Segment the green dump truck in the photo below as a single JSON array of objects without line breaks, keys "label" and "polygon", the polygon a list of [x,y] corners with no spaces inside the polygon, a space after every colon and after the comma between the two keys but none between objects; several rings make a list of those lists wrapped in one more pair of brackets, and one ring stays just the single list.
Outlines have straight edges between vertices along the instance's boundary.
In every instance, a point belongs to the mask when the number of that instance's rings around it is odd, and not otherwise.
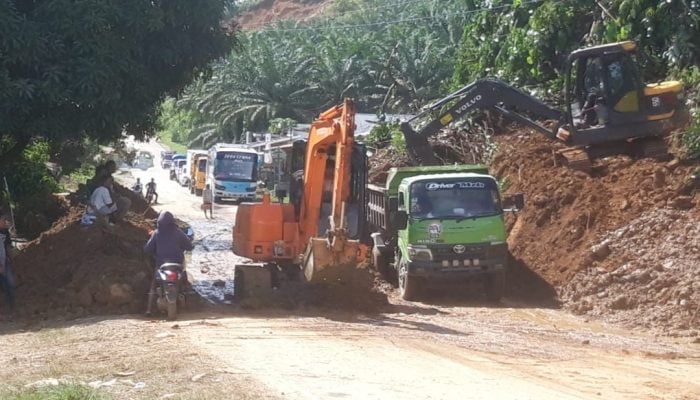
[{"label": "green dump truck", "polygon": [[507,201],[513,204],[512,208],[504,210],[497,180],[488,174],[487,168],[481,165],[456,165],[452,166],[436,166],[393,168],[389,171],[385,186],[368,185],[367,221],[372,234],[372,263],[384,273],[397,275],[401,296],[407,300],[417,299],[425,286],[442,281],[454,282],[459,280],[480,277],[484,279],[487,298],[497,302],[503,294],[508,253],[504,220],[504,212],[518,210],[523,207],[524,200],[522,194],[515,195]]}]

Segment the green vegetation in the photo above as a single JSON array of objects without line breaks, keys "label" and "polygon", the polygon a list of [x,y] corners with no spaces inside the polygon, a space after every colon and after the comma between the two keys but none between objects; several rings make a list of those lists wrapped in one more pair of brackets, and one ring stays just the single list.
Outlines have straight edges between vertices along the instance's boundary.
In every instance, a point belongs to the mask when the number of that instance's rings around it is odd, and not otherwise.
[{"label": "green vegetation", "polygon": [[682,138],[682,143],[686,148],[690,157],[696,158],[700,158],[700,67],[694,65],[693,67],[679,71],[677,78],[684,82],[688,88],[686,92],[687,102],[689,104],[691,121],[688,129]]},{"label": "green vegetation", "polygon": [[271,133],[279,135],[283,135],[288,133],[290,129],[291,129],[298,123],[294,119],[288,118],[275,118],[270,121],[268,129]]},{"label": "green vegetation", "polygon": [[183,145],[182,141],[189,133],[193,127],[194,114],[191,112],[175,109],[175,99],[168,97],[161,105],[157,120],[157,136],[167,147],[176,152],[181,153],[187,151],[187,146]]},{"label": "green vegetation", "polygon": [[[153,134],[155,111],[167,93],[175,93],[205,72],[211,60],[225,54],[234,42],[221,23],[225,0],[172,0],[165,2],[95,0],[91,1],[53,0],[34,1],[0,0],[0,171],[7,177],[15,204],[20,232],[29,237],[52,222],[56,202],[51,193],[59,187],[44,165],[49,161],[58,164],[65,175],[77,170],[86,173],[98,144],[114,146],[127,133],[142,138]],[[7,207],[9,200],[3,193],[0,206]]]},{"label": "green vegetation", "polygon": [[177,153],[183,154],[187,152],[188,147],[180,143],[174,141],[170,133],[166,131],[162,131],[158,136],[163,145],[164,145],[171,150]]},{"label": "green vegetation", "polygon": [[[413,112],[452,89],[483,76],[497,76],[554,103],[560,102],[563,83],[561,70],[567,55],[573,50],[588,45],[631,39],[640,43],[640,63],[648,82],[658,81],[673,75],[688,76],[688,68],[700,64],[700,3],[687,1],[627,0],[590,1],[586,0],[336,0],[323,17],[307,23],[281,22],[254,32],[244,32],[239,49],[214,65],[212,75],[198,80],[176,101],[177,110],[191,113],[194,128],[182,142],[202,141],[207,143],[241,140],[243,132],[264,130],[275,118],[292,118],[298,121],[308,121],[318,112],[347,96],[355,99],[360,110],[367,112]],[[684,142],[694,150],[700,123],[696,122]],[[691,93],[699,84],[687,80]]]},{"label": "green vegetation", "polygon": [[110,397],[86,386],[74,384],[61,384],[56,386],[50,386],[42,388],[30,389],[24,390],[20,392],[0,392],[0,398],[7,400],[108,400]]},{"label": "green vegetation", "polygon": [[676,76],[685,83],[694,122],[683,140],[691,154],[700,155],[700,115],[697,111],[700,82],[697,66],[700,62],[700,3],[687,1],[627,0],[590,1],[582,0],[533,2],[524,0],[487,1],[495,6],[513,5],[493,10],[484,10],[487,0],[469,1],[476,11],[465,26],[454,73],[453,87],[458,87],[477,78],[494,75],[556,101],[563,86],[561,74],[566,55],[574,49],[588,45],[632,39],[640,45],[639,59],[645,80],[653,82]]},{"label": "green vegetation", "polygon": [[[28,145],[18,159],[8,168],[2,169],[2,178],[6,179],[10,194],[4,191],[4,180],[2,184],[3,190],[0,194],[0,205],[12,205],[15,213],[17,229],[26,236],[32,238],[50,227],[51,222],[63,213],[59,202],[53,195],[59,187],[55,178],[48,173],[45,163],[49,160],[49,145],[44,141],[38,141]],[[7,141],[0,143],[0,152],[5,145],[7,145]]]},{"label": "green vegetation", "polygon": [[[178,100],[176,109],[160,108],[167,117],[185,111],[194,126],[182,143],[202,143],[206,145],[220,141],[240,141],[245,131],[260,131],[268,128],[270,121],[280,118],[308,121],[316,114],[348,97],[353,97],[361,110],[379,110],[383,112],[414,112],[422,105],[440,95],[449,85],[453,71],[453,61],[467,16],[462,14],[464,0],[430,0],[426,1],[338,0],[333,3],[326,16],[309,24],[282,22],[255,32],[246,32],[240,36],[240,47],[212,66],[212,73],[189,86]],[[385,23],[402,19],[410,22]]]},{"label": "green vegetation", "polygon": [[364,139],[364,143],[371,147],[382,148],[390,146],[398,153],[405,153],[406,147],[404,136],[400,129],[398,124],[388,123],[382,123],[373,127],[369,134]]},{"label": "green vegetation", "polygon": [[0,4],[0,55],[0,135],[15,138],[16,147],[9,149],[16,157],[35,137],[60,142],[72,139],[92,138],[105,144],[119,139],[124,131],[141,138],[152,133],[154,111],[165,93],[180,89],[201,73],[210,60],[226,52],[230,42],[220,24],[224,6],[222,0],[173,0],[165,2],[124,1],[118,2],[103,0],[76,3],[70,0],[48,0],[37,2],[2,0]]}]

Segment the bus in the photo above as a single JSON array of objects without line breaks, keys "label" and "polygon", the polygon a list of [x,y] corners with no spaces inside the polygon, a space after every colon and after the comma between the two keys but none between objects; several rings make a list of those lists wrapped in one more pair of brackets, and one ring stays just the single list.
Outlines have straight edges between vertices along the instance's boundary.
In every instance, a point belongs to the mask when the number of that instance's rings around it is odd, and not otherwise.
[{"label": "bus", "polygon": [[239,202],[246,200],[251,201],[255,199],[257,186],[259,153],[254,150],[232,144],[217,144],[209,149],[209,161],[207,165],[207,174],[206,183],[210,185],[215,203],[224,200],[232,200]]}]

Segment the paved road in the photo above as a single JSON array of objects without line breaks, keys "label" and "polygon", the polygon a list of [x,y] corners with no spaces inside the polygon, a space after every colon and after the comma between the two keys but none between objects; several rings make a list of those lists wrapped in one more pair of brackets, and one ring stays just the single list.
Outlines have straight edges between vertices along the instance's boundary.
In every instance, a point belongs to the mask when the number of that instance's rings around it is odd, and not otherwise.
[{"label": "paved road", "polygon": [[[182,323],[179,331],[192,345],[215,356],[229,370],[247,377],[266,388],[270,396],[294,399],[685,399],[700,399],[700,349],[697,345],[656,338],[641,332],[633,332],[577,318],[559,310],[533,307],[506,300],[500,307],[485,307],[467,300],[433,304],[403,302],[393,291],[390,295],[391,307],[385,312],[367,315],[346,312],[308,309],[289,311],[270,309],[243,312],[231,305],[232,312],[208,311],[183,317],[190,320],[216,317],[216,323]],[[230,252],[231,232],[236,206],[230,205],[217,207],[214,221],[206,220],[199,210],[199,199],[169,180],[163,170],[134,171],[141,178],[156,177],[163,202],[156,208],[170,210],[193,225],[199,237],[199,245],[191,265],[199,292],[211,301],[225,301],[230,290],[234,263],[241,261]],[[224,288],[216,288],[211,284],[219,278],[227,283]],[[139,147],[158,153],[158,146],[152,143]]]}]

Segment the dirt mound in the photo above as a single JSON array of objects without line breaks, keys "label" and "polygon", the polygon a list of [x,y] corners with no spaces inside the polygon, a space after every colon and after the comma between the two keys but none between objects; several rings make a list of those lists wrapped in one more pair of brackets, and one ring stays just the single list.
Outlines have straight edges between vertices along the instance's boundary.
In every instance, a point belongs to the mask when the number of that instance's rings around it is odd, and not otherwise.
[{"label": "dirt mound", "polygon": [[668,333],[690,329],[689,307],[697,307],[697,298],[691,298],[688,292],[698,273],[697,249],[700,237],[697,227],[699,196],[692,197],[690,175],[695,166],[683,166],[676,162],[665,163],[649,159],[633,160],[622,155],[595,161],[593,172],[589,175],[556,165],[554,152],[560,146],[532,133],[498,136],[499,151],[492,164],[492,172],[504,181],[508,193],[525,192],[527,205],[512,225],[509,241],[511,251],[525,266],[557,289],[564,305],[579,313],[588,313],[631,325],[659,328]]},{"label": "dirt mound", "polygon": [[[492,155],[494,147],[488,136],[484,134],[481,128],[475,126],[474,130],[480,133],[470,132],[458,129],[445,129],[428,139],[436,157],[442,165],[459,164],[486,164]],[[399,153],[392,147],[386,147],[378,150],[370,159],[368,177],[369,182],[375,184],[382,184],[386,182],[388,170],[393,167],[411,166],[411,162],[405,153]]]},{"label": "dirt mound", "polygon": [[40,317],[53,315],[76,316],[95,314],[133,312],[143,310],[152,272],[149,259],[141,250],[154,224],[137,214],[129,213],[126,221],[109,228],[95,226],[85,227],[80,224],[83,207],[73,207],[68,213],[37,239],[27,245],[13,261],[18,282],[17,299],[19,314],[28,317]]},{"label": "dirt mound", "polygon": [[320,15],[333,0],[263,0],[248,11],[244,13],[238,18],[237,23],[240,28],[244,30],[255,30],[277,21],[284,20],[305,21]]},{"label": "dirt mound", "polygon": [[686,187],[691,168],[686,166],[669,165],[648,159],[634,161],[624,155],[596,161],[592,176],[563,167],[555,165],[554,152],[559,146],[534,133],[498,136],[499,151],[492,165],[491,172],[504,181],[508,193],[523,192],[526,197],[526,209],[521,212],[511,232],[509,240],[511,251],[552,284],[560,286],[569,282],[576,273],[598,264],[590,248],[600,237],[638,217],[646,211],[668,206],[681,207],[694,206],[693,200],[685,203],[679,200]]},{"label": "dirt mound", "polygon": [[599,258],[604,258],[598,265],[576,275],[571,283],[563,288],[563,299],[571,310],[577,313],[603,316],[612,321],[661,329],[664,333],[693,335],[695,330],[700,329],[700,319],[697,314],[700,306],[700,225],[698,217],[689,212],[670,209],[658,209],[649,211],[628,224],[603,236],[593,248]]}]

